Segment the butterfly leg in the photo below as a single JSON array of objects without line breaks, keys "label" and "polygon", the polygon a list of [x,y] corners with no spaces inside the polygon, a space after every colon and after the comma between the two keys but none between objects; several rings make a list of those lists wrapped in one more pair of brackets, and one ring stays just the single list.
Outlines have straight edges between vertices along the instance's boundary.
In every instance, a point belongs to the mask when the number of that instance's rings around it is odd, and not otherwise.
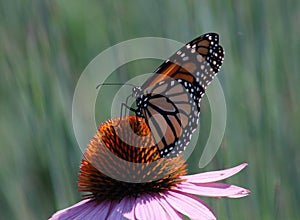
[{"label": "butterfly leg", "polygon": [[130,96],[127,96],[125,103],[121,103],[120,118],[119,123],[114,126],[118,126],[120,123],[122,119],[123,115],[123,109],[125,109],[124,115],[125,117],[127,112],[126,110],[128,109],[133,112],[135,112],[135,114],[137,114],[137,110],[129,106],[128,107],[128,103],[127,105],[129,98],[133,95],[128,95]]},{"label": "butterfly leg", "polygon": [[121,106],[120,118],[122,118],[123,114],[122,116],[123,108],[125,109],[125,114],[123,115],[126,115],[126,109],[128,109],[136,114],[137,114],[137,110],[129,106],[125,103],[122,103]]}]

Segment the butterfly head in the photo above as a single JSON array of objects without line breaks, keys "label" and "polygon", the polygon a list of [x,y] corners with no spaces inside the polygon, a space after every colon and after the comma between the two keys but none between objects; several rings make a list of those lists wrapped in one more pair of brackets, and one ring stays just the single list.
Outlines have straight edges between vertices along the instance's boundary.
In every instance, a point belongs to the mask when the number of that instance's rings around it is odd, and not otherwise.
[{"label": "butterfly head", "polygon": [[141,87],[137,86],[135,87],[133,87],[132,90],[132,96],[137,99],[138,98],[142,96],[142,91]]}]

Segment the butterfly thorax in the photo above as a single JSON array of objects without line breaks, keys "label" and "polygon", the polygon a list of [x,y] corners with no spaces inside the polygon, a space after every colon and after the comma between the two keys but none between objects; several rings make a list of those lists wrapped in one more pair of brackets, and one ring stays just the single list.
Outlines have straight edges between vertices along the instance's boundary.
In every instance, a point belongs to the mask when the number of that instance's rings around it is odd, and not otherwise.
[{"label": "butterfly thorax", "polygon": [[[137,107],[135,112],[137,116],[142,117],[143,117],[142,109],[147,107],[147,99],[148,101],[147,94],[146,96],[143,92],[142,88],[138,86],[132,89],[132,96],[136,99],[136,103]],[[148,94],[149,98],[150,96],[150,94]]]}]

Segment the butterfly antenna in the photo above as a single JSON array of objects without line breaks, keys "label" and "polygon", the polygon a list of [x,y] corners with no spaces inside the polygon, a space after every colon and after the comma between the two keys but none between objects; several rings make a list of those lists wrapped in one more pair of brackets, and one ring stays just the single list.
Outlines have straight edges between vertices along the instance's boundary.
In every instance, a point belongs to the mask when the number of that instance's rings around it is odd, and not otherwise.
[{"label": "butterfly antenna", "polygon": [[132,87],[136,87],[136,85],[128,83],[123,84],[125,83],[100,83],[102,84],[98,84],[96,87],[97,90],[100,86],[105,85],[115,85],[113,86],[120,85],[127,85]]}]

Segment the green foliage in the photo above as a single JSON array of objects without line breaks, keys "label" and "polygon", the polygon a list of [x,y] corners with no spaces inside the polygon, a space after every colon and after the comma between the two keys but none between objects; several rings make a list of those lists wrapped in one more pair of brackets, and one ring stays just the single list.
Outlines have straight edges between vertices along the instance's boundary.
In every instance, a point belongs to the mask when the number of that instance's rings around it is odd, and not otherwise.
[{"label": "green foliage", "polygon": [[[226,51],[224,64],[219,75],[225,94],[228,113],[226,133],[222,145],[215,158],[205,170],[220,169],[233,166],[243,162],[248,162],[250,167],[228,181],[249,188],[252,192],[251,196],[241,199],[205,199],[213,208],[220,219],[295,219],[299,216],[300,196],[300,169],[298,165],[300,158],[299,144],[300,140],[300,86],[299,68],[300,64],[299,17],[300,2],[272,0],[260,1],[196,1],[192,0],[184,1],[176,0],[156,1],[76,1],[68,0],[38,1],[8,1],[0,0],[0,138],[1,142],[0,167],[0,219],[46,219],[54,212],[77,202],[80,198],[76,185],[77,174],[82,155],[74,136],[71,119],[71,110],[72,98],[76,83],[85,67],[98,53],[119,42],[133,38],[149,36],[163,37],[185,42],[206,32],[214,31],[220,34],[222,44]],[[141,70],[137,62],[118,72],[111,79],[123,82],[144,71],[151,72],[160,62],[145,62]],[[201,137],[198,145],[203,147],[209,128],[209,109],[207,100],[203,100],[201,118]],[[111,91],[106,89],[108,93],[104,101],[99,97],[97,108],[98,123],[109,118]],[[203,172],[197,166],[202,151],[198,149],[190,159],[190,172]]]}]

